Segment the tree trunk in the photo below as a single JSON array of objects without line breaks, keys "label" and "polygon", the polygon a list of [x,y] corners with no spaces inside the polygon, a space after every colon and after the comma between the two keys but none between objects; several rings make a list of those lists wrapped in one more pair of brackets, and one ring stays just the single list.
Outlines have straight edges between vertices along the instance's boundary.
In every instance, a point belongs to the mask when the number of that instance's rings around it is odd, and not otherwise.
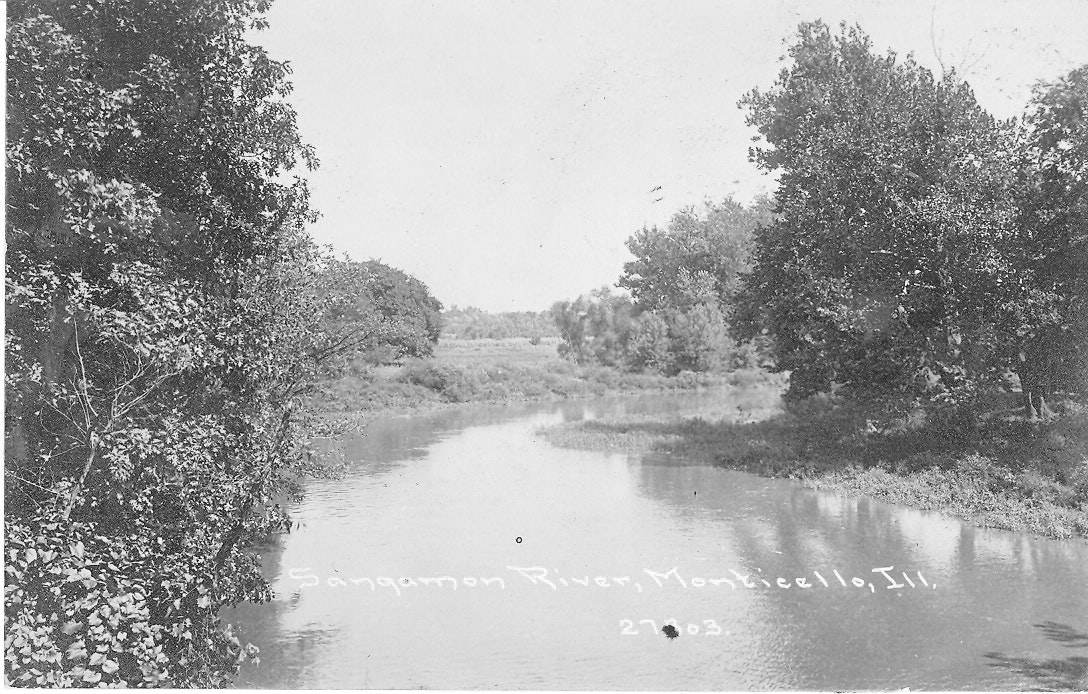
[{"label": "tree trunk", "polygon": [[1048,405],[1046,401],[1046,397],[1050,396],[1051,392],[1045,392],[1042,390],[1036,391],[1037,411],[1039,416],[1044,419],[1048,419],[1054,417],[1055,413]]},{"label": "tree trunk", "polygon": [[98,439],[96,434],[92,431],[89,436],[89,450],[87,458],[80,477],[78,481],[71,491],[69,499],[62,514],[62,518],[67,521],[81,494],[96,457]]},{"label": "tree trunk", "polygon": [[1053,410],[1047,405],[1046,398],[1050,394],[1044,386],[1041,380],[1035,379],[1033,375],[1029,375],[1028,368],[1022,368],[1018,375],[1020,379],[1023,406],[1025,420],[1036,421],[1041,418],[1045,419],[1054,416]]},{"label": "tree trunk", "polygon": [[[44,390],[48,391],[49,387],[63,376],[63,371],[66,358],[67,349],[74,334],[74,324],[69,315],[66,298],[59,290],[52,298],[51,308],[47,315],[50,325],[47,341],[42,347],[40,362],[42,366],[42,379]],[[65,317],[70,317],[66,322]]]},{"label": "tree trunk", "polygon": [[1022,376],[1021,377],[1021,383],[1022,397],[1024,412],[1024,416],[1026,420],[1034,420],[1038,419],[1038,412],[1033,405],[1033,394],[1029,386],[1026,385]]}]

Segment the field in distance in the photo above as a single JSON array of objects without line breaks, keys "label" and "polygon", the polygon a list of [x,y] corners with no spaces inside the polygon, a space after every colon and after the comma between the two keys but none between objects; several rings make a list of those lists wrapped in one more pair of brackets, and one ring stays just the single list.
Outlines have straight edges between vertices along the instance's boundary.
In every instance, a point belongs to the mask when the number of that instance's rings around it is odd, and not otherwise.
[{"label": "field in distance", "polygon": [[443,337],[439,340],[433,357],[435,361],[455,365],[472,365],[502,363],[512,365],[526,365],[560,361],[557,349],[561,340],[557,337],[545,337],[538,340],[538,344],[532,344],[529,338],[521,337],[498,339],[460,339]]}]

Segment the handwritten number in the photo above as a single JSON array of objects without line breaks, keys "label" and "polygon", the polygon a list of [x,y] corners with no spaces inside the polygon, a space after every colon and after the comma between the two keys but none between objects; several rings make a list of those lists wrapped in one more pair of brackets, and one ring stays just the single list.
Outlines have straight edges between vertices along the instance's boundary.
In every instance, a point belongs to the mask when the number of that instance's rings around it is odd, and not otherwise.
[{"label": "handwritten number", "polygon": [[[724,633],[722,627],[713,619],[703,620],[704,629],[697,624],[686,624],[686,630],[688,634],[695,635],[702,633],[707,636],[717,636]],[[636,635],[640,633],[635,621],[631,619],[620,619],[621,635]],[[650,626],[653,634],[657,634],[657,624],[655,620],[649,619],[643,619],[637,621],[638,625],[646,624]],[[664,621],[662,627],[670,625],[681,631],[679,623],[674,619]]]}]

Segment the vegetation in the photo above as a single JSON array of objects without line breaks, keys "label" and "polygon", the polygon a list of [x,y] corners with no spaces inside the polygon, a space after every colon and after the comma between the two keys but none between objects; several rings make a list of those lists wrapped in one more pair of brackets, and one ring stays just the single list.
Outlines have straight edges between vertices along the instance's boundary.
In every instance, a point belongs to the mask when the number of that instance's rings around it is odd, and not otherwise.
[{"label": "vegetation", "polygon": [[273,500],[294,497],[301,477],[326,471],[308,442],[325,427],[302,407],[317,377],[335,366],[345,339],[322,328],[321,318],[339,303],[326,260],[303,230],[313,218],[304,182],[284,175],[317,162],[296,131],[286,67],[245,41],[246,31],[263,26],[264,0],[109,2],[72,4],[19,0],[8,5],[5,447],[5,675],[10,683],[38,686],[221,686],[253,651],[219,622],[219,610],[245,600],[262,602],[270,593],[249,543],[284,526],[285,517]]},{"label": "vegetation", "polygon": [[[629,290],[636,304],[644,311],[684,308],[713,297],[726,306],[731,303],[739,275],[750,269],[751,238],[755,229],[772,221],[771,201],[761,196],[750,209],[728,198],[719,204],[706,203],[702,212],[692,207],[682,209],[673,216],[666,229],[644,228],[627,240],[627,246],[635,260],[626,263],[618,285]],[[697,287],[704,291],[692,291]]]},{"label": "vegetation", "polygon": [[469,402],[505,402],[529,400],[581,398],[651,390],[696,389],[743,383],[761,383],[769,378],[764,372],[752,370],[737,372],[726,376],[686,372],[675,377],[667,377],[654,373],[633,373],[592,363],[579,365],[558,357],[554,337],[536,345],[523,338],[497,341],[493,340],[441,341],[433,358],[405,360],[403,364],[372,368],[356,363],[348,375],[326,381],[313,397],[315,408],[325,412],[375,414]]},{"label": "vegetation", "polygon": [[573,301],[561,301],[553,305],[551,312],[562,341],[559,346],[559,355],[581,365],[595,363],[607,366],[622,366],[628,359],[628,349],[636,327],[633,305],[628,297],[615,294],[607,287],[603,287]]},{"label": "vegetation", "polygon": [[1023,387],[1025,413],[1030,417],[1047,409],[1044,396],[1063,390],[1088,392],[1088,124],[1088,64],[1053,83],[1038,86],[1021,132],[1018,199],[1019,244],[1011,250],[1020,274],[1019,297],[1011,326],[1021,350],[1015,362]]},{"label": "vegetation", "polygon": [[544,338],[558,336],[557,328],[548,312],[533,312],[529,311],[490,313],[474,307],[460,308],[454,306],[442,313],[443,334],[454,339],[470,340],[477,339],[491,339],[526,338],[538,341]]},{"label": "vegetation", "polygon": [[334,295],[342,300],[325,314],[323,328],[329,333],[343,336],[347,341],[340,348],[346,356],[372,363],[388,363],[405,357],[422,358],[432,355],[442,329],[441,303],[431,295],[426,285],[410,275],[377,261],[356,262],[348,260],[329,260],[323,270],[335,287]]},{"label": "vegetation", "polygon": [[618,285],[631,291],[639,321],[630,350],[629,362],[632,367],[672,374],[687,370],[701,372],[757,366],[762,345],[738,346],[730,336],[728,328],[734,307],[740,274],[750,269],[751,238],[756,228],[772,220],[770,201],[761,197],[750,208],[728,199],[717,205],[707,203],[701,215],[695,208],[686,208],[675,214],[666,229],[643,229],[628,240],[627,245],[636,260],[626,263]]},{"label": "vegetation", "polygon": [[[789,375],[789,412],[774,414],[775,388],[750,388],[739,403],[758,423],[720,412],[719,420],[592,422],[551,434],[564,442],[662,448],[765,474],[790,474],[817,484],[956,513],[983,523],[1064,536],[1088,532],[1088,352],[1088,65],[1037,91],[1022,122],[997,123],[953,74],[935,78],[910,59],[876,55],[861,30],[803,24],[777,85],[742,102],[764,142],[751,156],[780,182],[773,200],[745,207],[731,201],[678,212],[666,229],[642,229],[627,242],[634,256],[620,281],[631,297],[602,289],[541,314],[450,309],[445,316],[447,333],[520,339],[517,348],[486,351],[439,343],[443,308],[420,281],[382,263],[331,259],[304,230],[315,218],[304,181],[290,175],[317,162],[297,132],[286,67],[244,39],[263,24],[268,0],[157,0],[66,4],[13,0],[8,9],[5,444],[5,673],[10,683],[33,686],[222,686],[254,651],[219,621],[221,608],[270,597],[251,545],[288,522],[276,501],[297,498],[304,477],[333,473],[311,442],[330,431],[319,410],[359,410],[458,402],[594,395],[638,389],[763,384],[762,363]],[[1019,388],[1022,410],[1009,409],[1009,391]]]},{"label": "vegetation", "polygon": [[718,408],[686,417],[629,417],[562,424],[543,430],[545,438],[558,446],[636,453],[657,452],[765,476],[793,478],[811,487],[951,514],[983,526],[1030,532],[1055,538],[1088,537],[1088,408],[1076,404],[1069,415],[1040,425],[1013,418],[991,420],[967,437],[952,422],[927,420],[920,412],[875,411],[871,405],[850,404],[834,397],[817,396],[781,409],[780,388],[770,384],[762,387],[749,386],[724,399]]},{"label": "vegetation", "polygon": [[995,121],[976,102],[970,88],[950,73],[938,79],[910,59],[876,55],[860,29],[845,29],[837,37],[819,22],[803,25],[774,89],[749,94],[741,104],[768,145],[751,151],[754,162],[779,176],[776,221],[757,230],[753,270],[744,277],[742,336],[769,335],[777,368],[791,371],[790,397],[798,398],[835,389],[850,397],[903,396],[931,406],[958,408],[969,421],[983,397],[1009,388],[1011,372],[1019,375],[1030,417],[1051,393],[1077,389],[1086,367],[1083,314],[1085,264],[1083,211],[1086,177],[1083,70],[1038,93],[1024,127]]},{"label": "vegetation", "polygon": [[[752,160],[779,180],[772,213],[732,209],[731,233],[718,236],[682,219],[665,236],[643,233],[628,243],[637,257],[620,284],[633,290],[636,327],[629,330],[635,363],[667,370],[671,359],[714,351],[715,333],[702,327],[678,350],[676,325],[729,324],[734,334],[767,350],[775,371],[789,374],[785,413],[746,405],[694,419],[598,421],[565,425],[547,433],[559,445],[667,451],[761,474],[795,476],[810,484],[959,515],[978,523],[1063,537],[1088,534],[1088,311],[1088,126],[1088,65],[1038,89],[1022,122],[997,122],[977,104],[969,87],[950,73],[937,78],[909,58],[877,55],[861,29],[844,27],[838,35],[819,22],[802,24],[774,88],[752,92],[740,103],[765,142],[751,151]],[[710,359],[683,362],[712,368]]]},{"label": "vegetation", "polygon": [[602,288],[574,300],[555,303],[552,314],[562,340],[559,353],[579,364],[596,363],[637,372],[654,372],[672,376],[684,372],[711,373],[758,366],[766,347],[758,341],[740,346],[728,333],[741,271],[748,270],[752,234],[759,225],[771,221],[769,201],[762,198],[749,208],[728,199],[719,204],[707,203],[702,211],[686,207],[675,214],[666,229],[644,228],[626,241],[635,260],[627,263],[617,285],[630,291],[630,297]]}]

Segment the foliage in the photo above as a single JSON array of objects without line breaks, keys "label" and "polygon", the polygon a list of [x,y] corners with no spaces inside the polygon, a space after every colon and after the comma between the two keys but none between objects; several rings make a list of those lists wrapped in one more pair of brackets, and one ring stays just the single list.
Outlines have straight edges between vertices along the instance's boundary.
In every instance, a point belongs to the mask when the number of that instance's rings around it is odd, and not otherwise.
[{"label": "foliage", "polygon": [[226,684],[241,659],[252,653],[217,618],[222,607],[269,598],[256,556],[246,549],[252,540],[284,527],[287,519],[273,500],[297,496],[301,477],[324,471],[309,442],[323,427],[301,405],[323,364],[336,359],[342,339],[318,323],[338,300],[320,269],[327,262],[302,229],[313,217],[303,182],[285,183],[285,173],[316,162],[296,131],[286,67],[244,41],[247,30],[263,25],[264,0],[162,0],[68,4],[22,0],[8,4],[8,35],[5,486],[6,676],[12,683],[37,686],[102,685],[218,686]]},{"label": "foliage", "polygon": [[729,358],[733,351],[734,344],[728,333],[725,317],[720,307],[714,301],[694,305],[684,313],[676,312],[671,316],[670,329],[672,340],[670,351],[673,359],[670,371],[678,372],[682,371],[705,372],[718,370],[729,366]]},{"label": "foliage", "polygon": [[777,221],[757,231],[754,269],[747,275],[738,325],[741,337],[770,336],[778,369],[792,370],[790,395],[803,396],[839,385],[844,393],[900,392],[954,405],[970,404],[986,389],[1002,387],[1012,356],[1005,327],[1015,302],[1019,271],[1005,250],[1016,236],[1011,191],[1013,175],[1011,128],[996,122],[978,106],[968,86],[949,74],[938,80],[912,60],[874,54],[869,39],[856,27],[834,36],[823,23],[803,23],[774,89],[751,92],[741,103],[768,146],[753,148],[750,155],[762,169],[779,174]]},{"label": "foliage", "polygon": [[639,317],[638,327],[633,334],[630,349],[629,363],[635,370],[649,370],[665,373],[674,372],[674,364],[669,322],[660,313],[651,311],[643,314]]},{"label": "foliage", "polygon": [[[170,669],[188,667],[206,672],[205,685],[224,684],[220,673],[229,672],[246,657],[256,655],[255,647],[246,647],[227,629],[221,628],[215,613],[213,581],[208,578],[211,566],[194,567],[182,553],[165,554],[150,536],[140,533],[97,535],[92,527],[81,523],[67,524],[45,517],[11,527],[6,537],[6,559],[9,675],[18,673],[13,683],[57,687],[137,684],[160,685],[177,681]],[[22,667],[13,667],[12,660],[17,660]]]},{"label": "foliage", "polygon": [[674,309],[685,310],[691,306],[715,298],[725,306],[730,306],[739,274],[750,269],[751,238],[755,229],[772,221],[769,199],[760,198],[749,208],[729,199],[717,204],[706,203],[702,212],[693,207],[684,208],[673,216],[666,229],[644,228],[628,239],[626,243],[635,260],[625,263],[619,286],[628,289],[640,311]]},{"label": "foliage", "polygon": [[1083,66],[1054,83],[1038,86],[1024,122],[1022,161],[1022,184],[1018,198],[1020,234],[1010,253],[1016,258],[1021,278],[1016,314],[1011,317],[1022,361],[1018,368],[1026,395],[1025,405],[1029,412],[1036,407],[1046,410],[1044,397],[1060,391],[1088,391],[1088,66]]},{"label": "foliage", "polygon": [[426,285],[410,275],[377,261],[356,262],[348,260],[330,260],[324,270],[336,288],[335,294],[344,300],[325,315],[327,329],[345,337],[348,341],[343,346],[344,350],[373,362],[393,361],[406,357],[425,357],[431,355],[441,332],[441,303],[431,295]]},{"label": "foliage", "polygon": [[667,375],[674,375],[687,371],[700,373],[752,366],[751,355],[740,352],[729,334],[726,317],[717,301],[713,300],[695,304],[684,310],[669,308],[646,312],[640,315],[629,349],[628,366],[640,370],[655,370]]},{"label": "foliage", "polygon": [[440,352],[439,356],[424,360],[408,359],[402,365],[373,370],[364,377],[347,376],[328,383],[314,398],[318,406],[332,413],[361,413],[375,415],[401,410],[425,408],[448,403],[524,401],[528,400],[581,398],[631,392],[707,388],[745,381],[759,381],[766,376],[761,372],[747,372],[742,376],[685,372],[675,377],[666,377],[656,373],[633,373],[595,364],[578,365],[558,357],[553,350],[548,359],[523,359],[515,351],[489,355],[485,358],[455,359]]},{"label": "foliage", "polygon": [[542,435],[555,446],[674,456],[770,477],[787,477],[816,488],[847,495],[862,495],[892,503],[955,515],[980,525],[1036,533],[1055,538],[1088,537],[1088,410],[1072,402],[1061,416],[1043,423],[990,419],[968,437],[908,410],[893,408],[874,412],[873,402],[855,403],[832,397],[811,398],[783,414],[778,397],[781,387],[745,388],[733,397],[691,413],[673,413],[667,416],[630,415],[618,418],[566,423],[544,429]]},{"label": "foliage", "polygon": [[474,307],[459,308],[455,305],[442,313],[444,334],[456,339],[503,339],[522,337],[539,340],[545,337],[557,337],[558,332],[551,315],[548,311],[534,312],[529,311],[490,313]]},{"label": "foliage", "polygon": [[750,269],[749,256],[754,230],[772,220],[769,200],[760,197],[750,208],[728,199],[717,205],[707,203],[702,213],[690,207],[677,212],[665,229],[643,229],[627,240],[627,245],[636,260],[626,263],[619,285],[631,291],[639,318],[631,349],[630,366],[636,369],[653,369],[670,375],[685,371],[705,372],[728,367],[738,368],[756,365],[753,350],[739,351],[728,333],[728,326],[740,274]]},{"label": "foliage", "polygon": [[550,311],[563,341],[558,348],[560,355],[582,365],[593,362],[608,366],[622,365],[627,362],[629,345],[635,326],[633,305],[628,297],[612,293],[610,289],[605,287],[578,298],[574,302],[567,301],[557,302]]}]

